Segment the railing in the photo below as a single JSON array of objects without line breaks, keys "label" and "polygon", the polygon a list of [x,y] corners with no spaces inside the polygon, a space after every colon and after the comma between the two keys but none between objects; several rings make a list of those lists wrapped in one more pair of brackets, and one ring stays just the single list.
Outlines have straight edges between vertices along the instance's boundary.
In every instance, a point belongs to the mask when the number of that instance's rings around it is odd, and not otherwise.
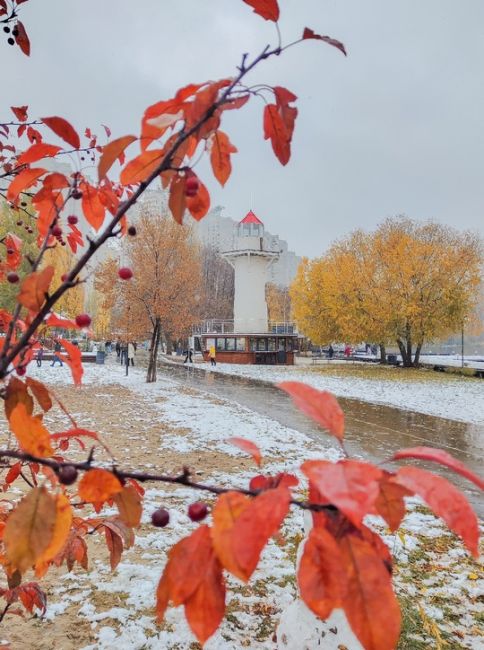
[{"label": "railing", "polygon": [[[198,325],[193,328],[193,334],[234,334],[234,320],[213,319],[209,319]],[[284,321],[270,321],[268,324],[267,334],[285,334],[294,335],[298,334],[297,326],[294,322]]]}]

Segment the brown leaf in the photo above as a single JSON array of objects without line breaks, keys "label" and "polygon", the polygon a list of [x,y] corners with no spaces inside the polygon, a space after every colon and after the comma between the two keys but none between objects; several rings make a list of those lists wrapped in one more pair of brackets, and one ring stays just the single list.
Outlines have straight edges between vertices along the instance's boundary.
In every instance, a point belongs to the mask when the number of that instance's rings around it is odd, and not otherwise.
[{"label": "brown leaf", "polygon": [[127,485],[119,492],[114,496],[114,500],[118,508],[120,517],[128,527],[136,527],[140,524],[142,512],[142,503],[141,496],[133,485]]},{"label": "brown leaf", "polygon": [[8,420],[12,412],[18,403],[24,404],[27,414],[32,415],[33,411],[34,402],[27,389],[27,386],[19,379],[13,376],[11,376],[6,388],[5,409],[5,413]]},{"label": "brown leaf", "polygon": [[39,381],[30,377],[26,377],[26,383],[34,395],[38,402],[41,408],[46,412],[52,408],[52,401],[50,397],[49,391],[45,385]]}]

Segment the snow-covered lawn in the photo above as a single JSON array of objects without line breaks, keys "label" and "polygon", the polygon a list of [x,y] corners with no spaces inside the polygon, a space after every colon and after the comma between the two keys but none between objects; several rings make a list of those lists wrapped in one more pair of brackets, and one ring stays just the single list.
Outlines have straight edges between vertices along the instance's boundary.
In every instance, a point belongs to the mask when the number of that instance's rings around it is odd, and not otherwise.
[{"label": "snow-covered lawn", "polygon": [[[257,470],[241,451],[225,442],[229,436],[247,437],[259,445],[266,459],[263,472],[295,471],[302,460],[309,458],[338,459],[340,451],[334,447],[328,448],[326,438],[319,442],[244,407],[162,377],[156,384],[144,384],[144,371],[130,368],[128,378],[120,366],[110,362],[107,366],[85,365],[84,388],[72,387],[68,368],[29,367],[29,374],[51,384],[61,395],[63,401],[83,425],[98,431],[113,450],[121,466],[175,471],[186,463],[207,482],[245,486]],[[191,650],[197,647],[180,609],[169,609],[162,628],[154,624],[154,593],[170,547],[195,527],[186,514],[187,504],[200,497],[182,486],[175,489],[154,484],[148,487],[142,525],[136,535],[136,545],[124,554],[116,570],[110,573],[104,541],[94,536],[90,542],[90,571],[60,569],[49,588],[49,604],[45,620],[9,621],[9,632],[15,635],[13,647],[99,650],[140,650],[144,649]],[[396,557],[395,582],[405,612],[405,649],[435,648],[435,634],[448,634],[452,649],[483,648],[477,622],[484,611],[478,599],[484,585],[477,566],[445,527],[414,500],[401,534],[391,535],[375,517],[370,523],[378,527]],[[275,650],[273,637],[281,612],[296,595],[294,568],[296,549],[302,535],[302,514],[293,510],[284,525],[285,544],[273,539],[264,552],[260,565],[248,586],[228,578],[227,615],[218,632],[206,643],[206,650]],[[326,381],[310,370],[225,366],[217,365],[217,371],[254,374],[263,379],[279,381],[283,379]],[[170,510],[171,521],[165,529],[154,529],[150,524],[151,511],[162,505]],[[65,428],[65,415],[51,412],[44,419],[51,432]],[[364,390],[356,382],[353,390]]]},{"label": "snow-covered lawn", "polygon": [[[356,399],[377,404],[383,404],[417,412],[470,423],[484,423],[484,381],[479,379],[447,374],[421,371],[417,377],[413,370],[410,379],[406,369],[396,368],[378,368],[342,363],[333,362],[324,366],[277,366],[243,365],[217,363],[215,371],[277,383],[284,381],[299,381],[307,383],[317,388],[330,391],[337,396]],[[378,376],[372,377],[373,371],[378,370]],[[386,370],[389,378],[385,378]]]}]

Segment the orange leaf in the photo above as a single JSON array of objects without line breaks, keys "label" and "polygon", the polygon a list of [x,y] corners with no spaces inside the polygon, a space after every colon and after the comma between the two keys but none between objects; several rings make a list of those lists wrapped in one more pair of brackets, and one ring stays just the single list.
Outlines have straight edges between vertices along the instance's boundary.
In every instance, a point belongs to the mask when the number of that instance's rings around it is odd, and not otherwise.
[{"label": "orange leaf", "polygon": [[178,174],[173,176],[170,185],[169,201],[168,204],[173,217],[177,223],[182,224],[184,215],[186,208],[186,197],[185,193],[186,177]]},{"label": "orange leaf", "polygon": [[29,393],[25,384],[18,378],[11,376],[6,389],[5,408],[5,412],[7,419],[10,419],[11,413],[18,403],[22,403],[25,407],[28,416],[32,414],[34,405],[33,400]]},{"label": "orange leaf", "polygon": [[52,313],[44,320],[46,326],[53,327],[58,327],[64,329],[82,329],[77,325],[75,321],[70,320],[62,318],[53,313]]},{"label": "orange leaf", "polygon": [[49,266],[41,271],[31,273],[22,281],[21,290],[17,297],[17,301],[22,305],[31,311],[38,312],[41,308],[46,299],[46,295],[54,274],[54,266]]},{"label": "orange leaf", "polygon": [[6,197],[8,201],[15,201],[20,193],[35,183],[38,178],[44,174],[47,170],[42,168],[28,168],[19,172],[14,178],[8,187]]},{"label": "orange leaf", "polygon": [[67,352],[67,356],[63,354],[59,355],[62,360],[70,367],[73,380],[76,385],[80,385],[83,374],[82,359],[82,354],[79,347],[63,339],[58,339]]},{"label": "orange leaf", "polygon": [[475,474],[463,463],[444,450],[421,446],[419,447],[403,449],[396,452],[393,456],[393,460],[399,460],[409,458],[414,458],[422,460],[426,460],[436,462],[447,467],[466,478],[477,485],[482,490],[484,490],[484,482],[480,477]]},{"label": "orange leaf", "polygon": [[84,501],[92,503],[97,506],[99,506],[106,501],[122,490],[122,486],[118,478],[108,471],[103,469],[93,469],[85,473],[79,483],[78,490],[79,497]]},{"label": "orange leaf", "polygon": [[412,494],[411,492],[402,486],[390,480],[393,475],[385,472],[380,482],[380,488],[378,496],[375,502],[375,507],[378,513],[386,522],[392,532],[396,531],[399,527],[406,511],[404,496],[408,496]]},{"label": "orange leaf", "polygon": [[50,562],[63,549],[68,539],[72,520],[72,509],[68,499],[63,493],[56,496],[56,516],[55,523],[51,540],[47,547],[37,559],[35,567],[36,577],[44,575]]},{"label": "orange leaf", "polygon": [[320,391],[310,386],[300,382],[283,382],[277,385],[292,397],[297,407],[307,415],[313,419],[326,429],[339,440],[343,440],[344,434],[344,414],[335,397],[330,393],[326,391]]},{"label": "orange leaf", "polygon": [[212,551],[208,561],[204,568],[204,573],[199,585],[194,592],[185,602],[185,615],[192,630],[199,642],[203,645],[208,638],[213,635],[219,626],[223,618],[225,611],[225,586],[220,563]]},{"label": "orange leaf", "polygon": [[199,222],[207,213],[210,207],[210,197],[207,188],[199,179],[199,187],[198,191],[194,197],[186,197],[186,206],[192,216]]},{"label": "orange leaf", "polygon": [[15,116],[20,122],[24,122],[27,120],[28,116],[27,112],[28,110],[28,106],[24,105],[24,106],[15,107],[11,107],[11,109]]},{"label": "orange leaf", "polygon": [[353,534],[348,534],[340,542],[340,549],[347,576],[347,589],[343,599],[343,607],[352,630],[366,650],[393,650],[396,646],[399,638],[401,617],[398,603],[392,588],[391,576],[379,555],[370,542]]},{"label": "orange leaf", "polygon": [[298,112],[296,108],[289,105],[298,98],[290,91],[284,87],[276,86],[273,89],[280,114],[286,128],[287,136],[290,143],[293,133],[296,119]]},{"label": "orange leaf", "polygon": [[114,496],[114,500],[118,508],[120,517],[125,524],[130,527],[136,527],[140,524],[142,512],[142,503],[140,495],[133,485],[127,485],[119,492]]},{"label": "orange leaf", "polygon": [[54,132],[58,136],[73,147],[75,149],[80,149],[80,142],[79,135],[70,123],[63,118],[56,116],[52,116],[50,117],[45,117],[41,118],[42,122]]},{"label": "orange leaf", "polygon": [[93,186],[86,182],[82,182],[79,187],[82,191],[82,209],[88,223],[93,227],[96,232],[100,229],[103,223],[105,215],[105,207],[100,198],[98,190]]},{"label": "orange leaf", "polygon": [[304,543],[304,548],[298,571],[298,584],[302,600],[315,614],[323,620],[328,618],[335,607],[341,607],[341,600],[346,588],[346,574],[342,564],[340,549],[333,536],[322,527],[311,529],[308,539]]},{"label": "orange leaf", "polygon": [[453,532],[460,536],[467,547],[475,557],[478,557],[478,551],[479,531],[477,517],[464,495],[451,483],[442,477],[433,474],[425,470],[414,467],[402,467],[398,471],[393,480],[421,497],[436,515],[442,518]]},{"label": "orange leaf", "polygon": [[22,246],[22,241],[19,237],[12,233],[8,233],[4,239],[4,243],[7,249],[7,255],[6,261],[8,268],[15,271],[18,267],[22,259],[22,256],[20,250]]},{"label": "orange leaf", "polygon": [[17,161],[18,165],[35,162],[44,158],[49,157],[55,156],[61,149],[61,147],[41,142],[34,144],[28,149],[24,152],[21,155]]},{"label": "orange leaf", "polygon": [[237,437],[234,437],[227,439],[226,443],[227,442],[239,448],[252,456],[252,457],[259,467],[261,464],[261,453],[259,447],[254,443],[250,441],[243,438]]},{"label": "orange leaf", "polygon": [[28,56],[30,55],[30,42],[27,33],[23,24],[21,21],[17,21],[16,25],[17,33],[15,39],[17,44],[20,48],[23,53]]},{"label": "orange leaf", "polygon": [[274,104],[267,104],[264,109],[264,115],[263,122],[265,139],[270,139],[274,153],[282,165],[286,165],[290,158],[290,136],[287,130],[284,122],[278,111],[278,107]]},{"label": "orange leaf", "polygon": [[245,509],[249,507],[250,503],[250,499],[238,492],[230,491],[219,496],[212,511],[213,525],[211,532],[213,542],[215,550],[220,561],[225,569],[242,580],[247,581],[249,577],[239,564],[233,548],[233,544],[234,528],[237,520]]},{"label": "orange leaf", "polygon": [[98,176],[100,181],[104,178],[111,167],[128,146],[137,139],[135,136],[127,135],[114,140],[104,146],[102,152],[98,165]]},{"label": "orange leaf", "polygon": [[370,512],[379,493],[379,481],[382,476],[382,471],[368,463],[352,460],[343,460],[336,463],[314,460],[316,461],[307,461],[302,464],[301,468],[304,473],[328,501],[342,511],[355,526],[360,526],[364,516]]},{"label": "orange leaf", "polygon": [[232,145],[227,135],[223,132],[219,130],[213,134],[210,156],[213,173],[223,187],[230,176],[232,168],[231,166],[230,153],[237,153],[237,148]]},{"label": "orange leaf", "polygon": [[52,401],[50,397],[49,391],[43,383],[30,377],[26,377],[26,384],[31,390],[38,402],[42,409],[46,412],[52,408]]},{"label": "orange leaf", "polygon": [[3,538],[6,549],[6,555],[11,564],[21,572],[25,571],[33,565],[49,545],[53,536],[56,518],[56,499],[42,487],[32,489],[20,502],[8,517],[5,528]]},{"label": "orange leaf", "polygon": [[160,164],[163,158],[164,151],[160,148],[155,150],[145,151],[129,162],[123,169],[120,175],[120,182],[124,185],[134,184],[146,180]]},{"label": "orange leaf", "polygon": [[302,40],[311,39],[320,40],[338,49],[346,56],[347,54],[344,44],[339,41],[328,36],[322,36],[317,34],[311,29],[306,27],[303,32]]},{"label": "orange leaf", "polygon": [[276,22],[278,21],[280,12],[277,0],[242,0],[247,4],[252,7],[254,12],[264,18],[264,19]]},{"label": "orange leaf", "polygon": [[53,450],[50,444],[50,434],[43,424],[39,417],[28,414],[24,403],[18,403],[10,414],[9,424],[12,431],[16,437],[21,448],[26,452],[35,456],[42,457],[48,457],[53,454]]}]

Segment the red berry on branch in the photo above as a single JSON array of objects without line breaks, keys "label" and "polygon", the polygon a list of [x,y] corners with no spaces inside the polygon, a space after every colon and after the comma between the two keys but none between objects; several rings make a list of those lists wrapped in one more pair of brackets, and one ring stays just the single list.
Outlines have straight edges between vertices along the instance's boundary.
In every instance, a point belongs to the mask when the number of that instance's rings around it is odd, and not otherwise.
[{"label": "red berry on branch", "polygon": [[76,316],[75,320],[76,324],[80,327],[88,327],[91,323],[92,319],[91,318],[88,314],[84,313],[85,314],[80,314]]},{"label": "red berry on branch", "polygon": [[21,220],[17,221],[16,224],[17,226],[21,226],[23,225],[23,221]]},{"label": "red berry on branch", "polygon": [[55,225],[52,229],[52,235],[56,237],[60,237],[62,234],[62,229],[59,225]]},{"label": "red berry on branch", "polygon": [[121,279],[125,280],[129,280],[133,277],[133,273],[131,269],[128,267],[121,267],[118,271],[118,275]]},{"label": "red berry on branch", "polygon": [[68,276],[68,274],[62,274],[61,279],[62,282],[65,282],[67,280]]},{"label": "red berry on branch", "polygon": [[18,366],[16,369],[16,371],[17,375],[21,376],[25,375],[26,371],[26,370],[25,366]]},{"label": "red berry on branch", "polygon": [[78,472],[76,468],[72,465],[64,465],[59,468],[57,472],[58,478],[61,484],[66,485],[72,485],[76,481],[78,476]]},{"label": "red berry on branch", "polygon": [[72,193],[72,198],[77,200],[82,198],[83,194],[82,195],[82,191],[77,190]]},{"label": "red berry on branch", "polygon": [[132,226],[129,226],[127,231],[130,236],[136,236],[137,231],[135,226],[131,225]]},{"label": "red berry on branch", "polygon": [[153,525],[157,527],[165,527],[169,522],[170,516],[167,510],[163,508],[160,508],[155,511],[152,514],[151,520]]},{"label": "red berry on branch", "polygon": [[13,272],[9,272],[7,275],[7,281],[12,284],[14,284],[18,282],[19,280],[19,276],[17,273]]},{"label": "red berry on branch", "polygon": [[195,502],[190,505],[188,509],[188,515],[191,520],[195,522],[201,521],[206,517],[208,513],[208,509],[207,505],[203,502]]},{"label": "red berry on branch", "polygon": [[199,183],[198,179],[194,176],[191,176],[187,178],[185,186],[185,195],[189,197],[192,197],[196,195],[199,189]]},{"label": "red berry on branch", "polygon": [[67,218],[68,223],[72,225],[74,225],[78,223],[78,217],[74,215],[69,215]]},{"label": "red berry on branch", "polygon": [[15,250],[14,252],[14,249],[10,248],[7,249],[7,254],[10,255],[14,254]]}]

